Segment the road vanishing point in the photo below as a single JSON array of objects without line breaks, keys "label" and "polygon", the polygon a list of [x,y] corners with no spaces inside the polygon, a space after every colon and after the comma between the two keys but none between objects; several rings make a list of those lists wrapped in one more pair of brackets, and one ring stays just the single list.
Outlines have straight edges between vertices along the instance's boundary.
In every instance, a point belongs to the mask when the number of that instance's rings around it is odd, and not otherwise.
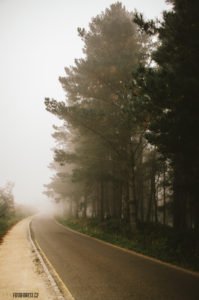
[{"label": "road vanishing point", "polygon": [[199,276],[184,271],[146,258],[107,244],[87,236],[79,234],[56,223],[52,217],[44,216],[35,216],[32,221],[32,230],[36,241],[75,300],[199,300]]}]

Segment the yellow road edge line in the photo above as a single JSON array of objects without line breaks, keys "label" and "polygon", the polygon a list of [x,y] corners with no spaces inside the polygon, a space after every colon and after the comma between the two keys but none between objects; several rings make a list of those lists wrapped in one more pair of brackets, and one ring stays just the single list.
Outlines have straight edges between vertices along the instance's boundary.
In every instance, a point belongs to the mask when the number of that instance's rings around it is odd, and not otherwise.
[{"label": "yellow road edge line", "polygon": [[62,227],[67,230],[71,231],[77,234],[88,237],[101,243],[112,247],[123,251],[128,253],[132,255],[136,255],[137,256],[154,262],[167,266],[182,272],[187,273],[194,276],[199,277],[199,272],[189,270],[179,266],[166,262],[160,260],[137,252],[136,251],[127,249],[110,243],[97,238],[93,237],[70,228],[71,227],[65,226],[57,221],[55,218],[53,218],[54,222],[58,225]]},{"label": "yellow road edge line", "polygon": [[71,293],[62,280],[56,271],[52,264],[47,257],[41,248],[36,240],[35,241],[35,242],[38,248],[42,255],[45,259],[49,265],[50,267],[51,268],[52,268],[54,274],[58,280],[59,281],[66,292],[71,298],[71,299],[75,300]]},{"label": "yellow road edge line", "polygon": [[[44,258],[47,262],[47,263],[50,267],[52,270],[54,274],[54,275],[57,279],[61,285],[62,287],[70,298],[72,299],[70,300],[75,300],[75,299],[72,295],[71,293],[62,280],[56,271],[52,264],[47,257],[44,252],[39,245],[39,244],[36,240],[35,238],[34,241],[37,247]],[[31,221],[30,222],[31,224]]]}]

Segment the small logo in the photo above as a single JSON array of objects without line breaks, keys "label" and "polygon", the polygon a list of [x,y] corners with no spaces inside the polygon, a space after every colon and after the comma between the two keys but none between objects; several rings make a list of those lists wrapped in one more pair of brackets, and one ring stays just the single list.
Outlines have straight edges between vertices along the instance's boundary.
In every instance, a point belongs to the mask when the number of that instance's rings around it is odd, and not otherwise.
[{"label": "small logo", "polygon": [[37,298],[39,297],[39,293],[35,292],[35,293],[30,292],[32,293],[26,292],[14,292],[13,294],[13,298]]}]

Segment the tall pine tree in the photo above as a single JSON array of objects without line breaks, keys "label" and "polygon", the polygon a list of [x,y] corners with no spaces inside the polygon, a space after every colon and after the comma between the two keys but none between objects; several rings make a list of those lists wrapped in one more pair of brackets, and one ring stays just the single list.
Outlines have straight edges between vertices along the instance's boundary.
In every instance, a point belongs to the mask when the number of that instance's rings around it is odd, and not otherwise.
[{"label": "tall pine tree", "polygon": [[138,75],[137,84],[140,91],[138,102],[139,102],[148,124],[147,128],[148,132],[147,137],[149,142],[156,145],[165,158],[169,159],[173,168],[174,177],[173,181],[174,201],[173,205],[174,221],[174,226],[179,229],[187,228],[189,219],[192,219],[192,226],[199,229],[199,204],[198,197],[199,175],[199,136],[198,132],[199,126],[198,110],[199,80],[199,41],[198,37],[199,33],[199,2],[196,0],[173,0],[168,2],[172,3],[174,9],[163,13],[163,20],[160,24],[153,21],[145,22],[142,15],[137,14],[135,21],[140,27],[141,31],[144,31],[150,35],[158,34],[160,42],[160,46],[151,54],[156,66],[146,68],[141,66]]}]

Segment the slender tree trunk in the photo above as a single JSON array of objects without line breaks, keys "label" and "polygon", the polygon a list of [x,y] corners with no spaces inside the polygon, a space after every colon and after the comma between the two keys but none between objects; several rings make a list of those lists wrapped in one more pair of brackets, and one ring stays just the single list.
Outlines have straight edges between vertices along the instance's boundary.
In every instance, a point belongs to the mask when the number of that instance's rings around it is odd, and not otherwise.
[{"label": "slender tree trunk", "polygon": [[79,218],[79,201],[76,197],[75,206],[75,218]]},{"label": "slender tree trunk", "polygon": [[137,230],[136,215],[136,200],[135,181],[135,171],[134,154],[130,148],[129,155],[130,153],[129,158],[130,166],[128,172],[128,185],[129,203],[129,217],[131,232],[134,234],[136,234]]},{"label": "slender tree trunk", "polygon": [[158,207],[156,194],[156,190],[154,187],[154,196],[153,197],[154,201],[154,205],[155,213],[154,211],[155,217],[155,222],[157,225],[158,221]]},{"label": "slender tree trunk", "polygon": [[118,195],[117,188],[118,188],[116,182],[116,181],[114,178],[112,181],[112,217],[115,218],[117,217],[117,199]]},{"label": "slender tree trunk", "polygon": [[130,179],[131,179],[129,183],[129,216],[131,229],[132,233],[136,233],[137,232],[136,215],[136,206],[135,191],[135,187],[134,166],[132,166],[131,174]]},{"label": "slender tree trunk", "polygon": [[92,218],[97,218],[98,214],[98,197],[99,199],[98,192],[98,185],[95,185],[95,190],[96,190],[92,198]]},{"label": "slender tree trunk", "polygon": [[123,199],[122,214],[124,219],[128,222],[129,222],[129,185],[128,181],[125,181],[123,188]]},{"label": "slender tree trunk", "polygon": [[103,221],[104,219],[104,181],[103,177],[101,177],[100,182],[100,221]]},{"label": "slender tree trunk", "polygon": [[133,198],[134,196],[132,184],[129,184],[129,213],[130,225],[132,233],[136,233],[137,229],[136,219],[136,215],[135,202]]},{"label": "slender tree trunk", "polygon": [[105,196],[106,200],[106,204],[105,202],[106,206],[106,210],[105,208],[106,213],[106,217],[110,218],[111,216],[111,207],[110,209],[111,203],[111,190],[110,190],[111,188],[109,180],[106,185],[106,189],[105,192],[106,198]]},{"label": "slender tree trunk", "polygon": [[[150,222],[152,216],[152,222],[155,215],[155,222],[157,222],[157,209],[156,192],[155,182],[156,172],[156,152],[154,151],[152,155],[151,161],[151,165],[150,182],[150,196],[148,209],[147,216],[147,221]],[[153,208],[154,206],[154,210]]]},{"label": "slender tree trunk", "polygon": [[194,229],[197,231],[199,231],[199,203],[198,199],[195,199],[194,206]]},{"label": "slender tree trunk", "polygon": [[119,190],[118,205],[118,216],[121,220],[122,216],[122,199],[123,189],[123,185],[122,181],[119,181]]},{"label": "slender tree trunk", "polygon": [[137,220],[139,219],[143,224],[144,220],[144,193],[143,188],[144,190],[143,177],[143,139],[141,136],[140,143],[140,148],[138,156],[136,162],[137,167],[136,176],[136,188],[137,186],[136,193],[136,200]]},{"label": "slender tree trunk", "polygon": [[73,201],[74,200],[70,199],[70,205],[69,212],[69,216],[72,217],[73,215]]},{"label": "slender tree trunk", "polygon": [[148,203],[147,216],[147,221],[148,223],[151,221],[151,217],[152,213],[151,215],[152,209],[152,194],[150,190],[150,195]]},{"label": "slender tree trunk", "polygon": [[164,162],[163,178],[163,224],[166,225],[166,166]]},{"label": "slender tree trunk", "polygon": [[143,172],[142,168],[143,168],[141,165],[141,170],[139,186],[140,191],[139,196],[139,201],[140,207],[139,205],[140,211],[140,219],[143,224],[144,220],[144,191],[143,176]]},{"label": "slender tree trunk", "polygon": [[122,185],[121,181],[117,180],[114,180],[113,189],[113,217],[116,218],[121,218],[122,204]]},{"label": "slender tree trunk", "polygon": [[187,228],[186,215],[187,212],[186,211],[187,201],[186,196],[187,196],[182,185],[183,185],[183,182],[182,173],[180,169],[178,169],[175,165],[174,170],[174,209],[173,214],[174,212],[173,219],[173,224],[176,229],[181,230]]},{"label": "slender tree trunk", "polygon": [[84,195],[84,199],[83,208],[83,218],[86,218],[87,216],[87,195]]}]

